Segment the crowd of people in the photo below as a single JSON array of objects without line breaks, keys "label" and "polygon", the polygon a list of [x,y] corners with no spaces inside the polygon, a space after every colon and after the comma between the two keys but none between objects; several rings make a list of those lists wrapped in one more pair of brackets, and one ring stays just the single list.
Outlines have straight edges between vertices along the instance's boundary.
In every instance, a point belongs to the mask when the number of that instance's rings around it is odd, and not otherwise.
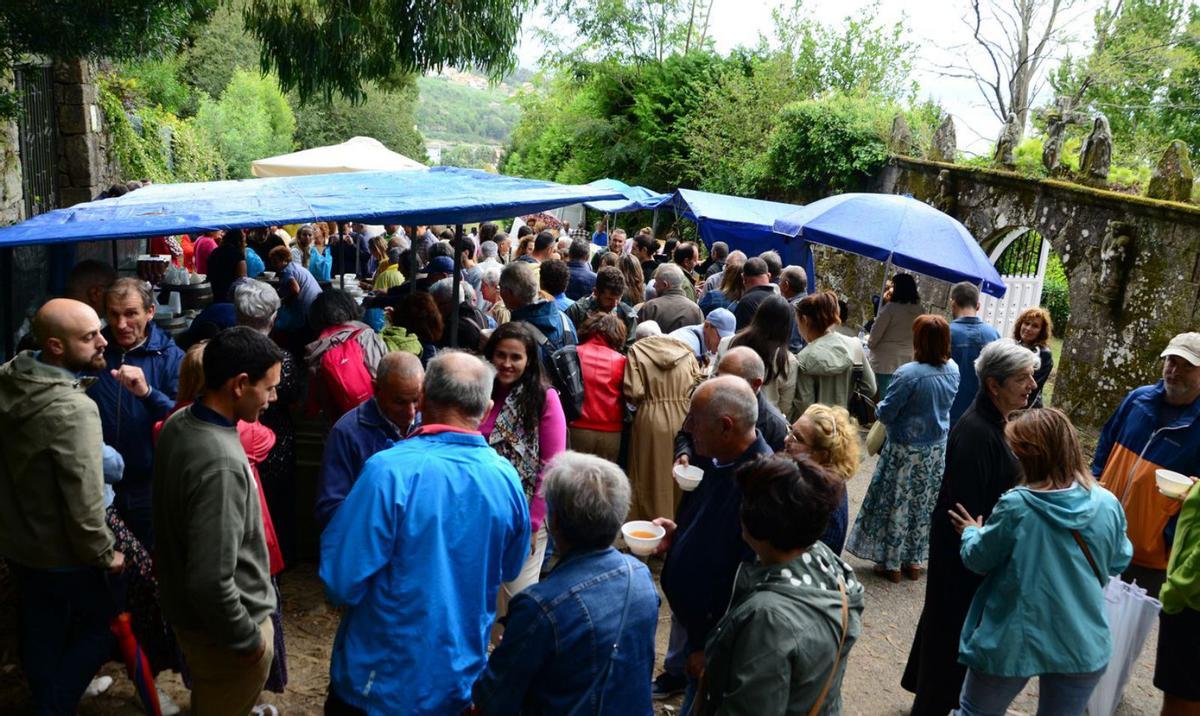
[{"label": "crowd of people", "polygon": [[[1200,688],[1189,657],[1200,632],[1200,488],[1177,500],[1155,490],[1157,468],[1190,474],[1200,462],[1200,333],[1176,335],[1163,349],[1162,381],[1132,391],[1105,426],[1089,468],[1074,427],[1042,394],[1053,368],[1051,316],[1041,308],[1026,309],[1007,338],[980,319],[978,287],[960,282],[948,293],[950,319],[931,311],[914,275],[897,273],[862,330],[847,326],[850,305],[771,252],[758,255],[615,228],[589,236],[525,226],[511,238],[490,222],[470,230],[333,223],[208,232],[153,241],[180,267],[206,275],[215,300],[174,338],[154,321],[160,301],[148,284],[90,260],[72,269],[64,296],[44,303],[33,318],[29,347],[0,368],[0,554],[18,588],[22,664],[38,713],[71,713],[113,651],[111,622],[126,611],[153,671],[181,670],[196,714],[270,713],[260,694],[287,686],[287,656],[278,577],[298,556],[295,421],[305,416],[326,426],[315,504],[320,579],[341,616],[330,659],[325,714],[651,714],[653,700],[683,694],[683,714],[841,714],[844,669],[861,634],[868,585],[842,557],[843,551],[873,563],[879,580],[926,579],[925,601],[901,685],[915,694],[913,714],[1002,714],[1030,677],[1041,680],[1039,714],[1080,714],[1113,653],[1102,593],[1110,575],[1136,581],[1164,604],[1155,675],[1167,715],[1199,712]],[[660,592],[645,561],[619,551],[623,524],[645,520],[659,530]],[[851,522],[847,488],[866,456],[862,430],[875,420],[883,442],[861,507]],[[670,612],[669,646],[662,673],[653,674],[661,597]],[[683,490],[675,472],[699,467],[700,483]],[[179,710],[159,691],[162,714]]]}]

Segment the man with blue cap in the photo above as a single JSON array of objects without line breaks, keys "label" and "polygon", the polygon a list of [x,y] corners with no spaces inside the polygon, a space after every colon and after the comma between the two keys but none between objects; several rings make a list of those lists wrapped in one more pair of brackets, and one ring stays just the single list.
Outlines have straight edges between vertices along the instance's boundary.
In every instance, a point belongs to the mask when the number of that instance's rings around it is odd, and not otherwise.
[{"label": "man with blue cap", "polygon": [[732,312],[723,308],[718,308],[709,313],[702,324],[682,327],[673,331],[667,335],[688,344],[703,366],[709,363],[708,356],[715,354],[720,340],[731,335],[735,332],[736,321]]}]

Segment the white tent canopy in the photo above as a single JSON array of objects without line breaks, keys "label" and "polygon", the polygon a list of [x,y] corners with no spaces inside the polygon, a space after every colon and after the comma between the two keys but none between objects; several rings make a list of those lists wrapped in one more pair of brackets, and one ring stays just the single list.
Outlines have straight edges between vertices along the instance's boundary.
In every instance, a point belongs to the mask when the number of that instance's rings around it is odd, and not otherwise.
[{"label": "white tent canopy", "polygon": [[253,161],[251,169],[253,176],[260,177],[294,176],[361,171],[426,169],[425,165],[392,151],[376,139],[369,137],[355,137],[341,144],[313,148],[292,153]]}]

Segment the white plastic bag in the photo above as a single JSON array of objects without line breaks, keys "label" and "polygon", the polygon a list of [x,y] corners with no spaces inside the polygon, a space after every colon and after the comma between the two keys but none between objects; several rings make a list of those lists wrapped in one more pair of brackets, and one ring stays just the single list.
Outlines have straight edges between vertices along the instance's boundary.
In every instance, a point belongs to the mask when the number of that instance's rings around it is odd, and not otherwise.
[{"label": "white plastic bag", "polygon": [[1112,716],[1119,704],[1133,668],[1140,656],[1148,636],[1161,609],[1161,603],[1135,584],[1126,584],[1117,577],[1112,577],[1104,590],[1104,594],[1112,644],[1112,655],[1108,666],[1088,701],[1087,712],[1090,716]]}]

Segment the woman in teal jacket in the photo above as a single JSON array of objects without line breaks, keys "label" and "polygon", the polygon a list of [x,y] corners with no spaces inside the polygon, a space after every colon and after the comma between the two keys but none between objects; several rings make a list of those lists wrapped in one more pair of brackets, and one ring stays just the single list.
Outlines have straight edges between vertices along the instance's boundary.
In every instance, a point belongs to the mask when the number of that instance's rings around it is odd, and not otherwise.
[{"label": "woman in teal jacket", "polygon": [[1087,473],[1077,434],[1064,413],[1055,409],[1034,409],[1007,423],[1006,438],[1023,471],[1023,483],[1002,495],[985,526],[958,504],[950,517],[962,534],[960,553],[966,568],[986,576],[975,596],[961,634],[959,661],[969,668],[956,713],[965,716],[1001,716],[1031,676],[1040,677],[1039,714],[1066,716],[1083,714],[1088,699],[1109,661],[1112,649],[1102,589],[1110,576],[1120,574],[1132,558],[1132,545],[1126,536],[1126,522],[1120,503]]}]

